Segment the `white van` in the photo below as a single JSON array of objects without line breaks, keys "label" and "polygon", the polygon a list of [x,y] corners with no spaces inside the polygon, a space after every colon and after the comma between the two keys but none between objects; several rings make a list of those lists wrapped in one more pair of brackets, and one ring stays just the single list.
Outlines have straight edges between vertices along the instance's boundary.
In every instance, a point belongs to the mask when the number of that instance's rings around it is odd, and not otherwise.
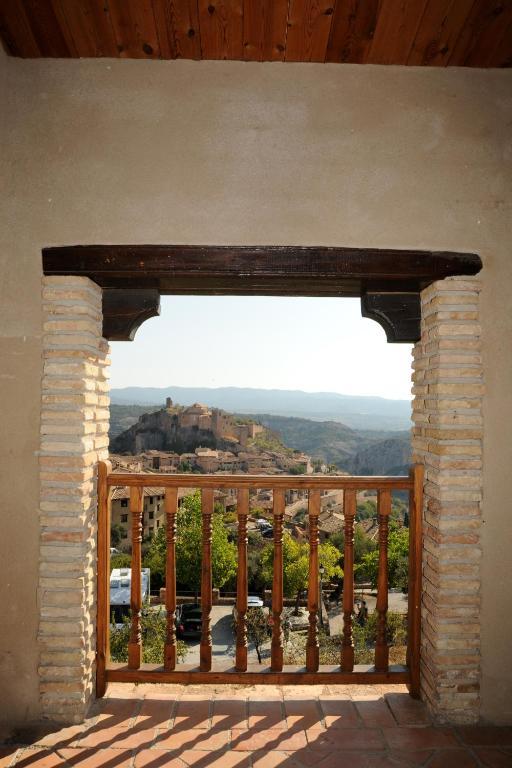
[{"label": "white van", "polygon": [[[112,618],[112,622],[118,626],[122,626],[123,617],[129,615],[131,596],[131,568],[114,568],[111,573],[110,578],[110,614]],[[150,596],[150,568],[141,568],[141,582],[142,604],[146,603],[149,604]]]}]

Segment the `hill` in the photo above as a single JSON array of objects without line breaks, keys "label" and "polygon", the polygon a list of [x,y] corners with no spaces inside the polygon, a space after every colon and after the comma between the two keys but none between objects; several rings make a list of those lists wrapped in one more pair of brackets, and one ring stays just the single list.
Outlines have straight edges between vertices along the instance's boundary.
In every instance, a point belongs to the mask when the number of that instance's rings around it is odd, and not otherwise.
[{"label": "hill", "polygon": [[213,388],[194,388],[170,386],[162,388],[132,387],[111,390],[111,400],[113,404],[157,405],[161,407],[167,397],[186,406],[198,402],[203,402],[209,405],[233,413],[269,414],[310,419],[314,420],[339,422],[353,429],[376,430],[405,430],[411,427],[411,403],[407,400],[392,400],[379,397],[345,395],[331,392],[310,393],[297,390],[256,389],[231,387]]},{"label": "hill", "polygon": [[134,424],[136,423],[140,416],[146,413],[151,413],[160,410],[161,406],[124,405],[110,404],[110,423],[109,436],[111,441]]},{"label": "hill", "polygon": [[362,448],[346,464],[346,470],[355,475],[399,475],[408,473],[411,460],[411,452],[410,435],[402,437],[378,440]]},{"label": "hill", "polygon": [[291,448],[300,450],[315,458],[320,458],[327,464],[333,463],[352,474],[402,474],[408,471],[411,449],[409,431],[397,432],[354,430],[339,422],[327,421],[319,422],[305,419],[277,416],[270,414],[249,415],[279,435],[282,442]]},{"label": "hill", "polygon": [[262,451],[274,451],[289,457],[294,453],[282,443],[278,435],[268,428],[254,423],[252,419],[241,418],[217,409],[210,409],[205,405],[186,407],[178,405],[169,405],[168,407],[141,414],[131,426],[110,439],[110,450],[115,454],[136,454],[151,450],[180,454],[194,453],[198,448],[214,449],[237,454],[243,450],[258,453]]},{"label": "hill", "polygon": [[[317,421],[293,417],[288,417],[271,414],[238,414],[246,418],[252,418],[262,424],[278,436],[281,443],[290,448],[302,451],[329,464],[334,463],[340,468],[355,474],[404,474],[409,463],[410,451],[410,432],[356,430],[338,422],[330,421]],[[143,413],[153,413],[153,419],[150,423],[159,418],[155,412],[161,409],[141,406],[123,405],[111,405],[111,427],[110,434],[112,450],[130,450],[130,443],[125,439],[130,439],[129,435],[119,441],[115,439],[123,432],[136,424]]]},{"label": "hill", "polygon": [[354,456],[358,449],[365,444],[358,432],[341,423],[332,421],[316,421],[302,418],[281,416],[270,414],[247,414],[249,416],[278,434],[283,443],[291,448],[300,450],[315,458],[319,458],[328,463],[334,463],[341,468]]}]

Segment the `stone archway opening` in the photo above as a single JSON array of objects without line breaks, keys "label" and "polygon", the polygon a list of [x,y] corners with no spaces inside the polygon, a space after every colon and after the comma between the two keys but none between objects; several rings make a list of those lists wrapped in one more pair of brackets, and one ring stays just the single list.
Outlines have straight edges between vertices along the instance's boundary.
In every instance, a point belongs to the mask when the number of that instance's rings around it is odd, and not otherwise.
[{"label": "stone archway opening", "polygon": [[40,690],[44,714],[54,720],[81,721],[93,696],[95,656],[96,466],[108,454],[108,340],[130,340],[143,320],[158,313],[160,293],[246,293],[274,295],[360,295],[363,315],[377,320],[385,329],[389,342],[414,341],[413,458],[426,466],[423,557],[422,695],[440,720],[469,723],[478,717],[479,641],[479,531],[481,508],[482,374],[478,317],[478,281],[474,276],[482,266],[479,257],[469,254],[318,248],[211,248],[188,246],[72,246],[43,251],[45,329],[41,457],[40,669]]}]

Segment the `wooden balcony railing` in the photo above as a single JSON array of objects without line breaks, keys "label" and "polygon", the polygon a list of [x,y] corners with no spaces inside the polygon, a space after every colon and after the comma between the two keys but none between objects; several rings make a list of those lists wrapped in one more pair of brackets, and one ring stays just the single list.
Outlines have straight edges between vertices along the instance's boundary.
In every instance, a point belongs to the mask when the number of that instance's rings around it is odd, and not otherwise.
[{"label": "wooden balcony railing", "polygon": [[[202,516],[202,554],[201,587],[202,624],[199,668],[177,663],[175,619],[176,613],[176,527],[178,488],[191,487],[191,475],[158,475],[158,487],[165,487],[166,537],[166,638],[161,665],[142,664],[141,619],[141,557],[143,488],[156,483],[155,475],[111,473],[109,462],[100,462],[98,478],[98,606],[97,629],[97,696],[103,696],[107,682],[289,683],[407,683],[412,695],[419,695],[421,567],[421,540],[423,469],[419,464],[412,467],[409,476],[385,477],[331,476],[193,475],[193,485],[201,490]],[[273,565],[271,662],[269,667],[248,664],[246,623],[248,584],[247,572],[249,493],[250,488],[269,488],[273,490],[274,554]],[[283,635],[281,622],[283,606],[283,522],[285,507],[285,490],[308,489],[309,551],[308,603],[309,621],[305,667],[293,667],[283,664]],[[211,545],[214,489],[237,489],[238,555],[236,608],[238,613],[235,663],[228,661],[217,669],[212,669],[211,615],[212,603],[212,570]],[[322,490],[342,490],[344,494],[343,628],[340,661],[336,666],[320,665],[318,636],[319,596],[318,522]],[[354,529],[357,491],[374,490],[377,494],[379,565],[377,591],[377,632],[374,666],[354,664],[353,624],[354,606]],[[127,664],[111,663],[109,658],[110,501],[112,486],[129,486],[132,529],[131,627]],[[388,587],[388,527],[393,491],[409,491],[409,557],[408,632],[406,666],[390,665],[387,637]]]}]

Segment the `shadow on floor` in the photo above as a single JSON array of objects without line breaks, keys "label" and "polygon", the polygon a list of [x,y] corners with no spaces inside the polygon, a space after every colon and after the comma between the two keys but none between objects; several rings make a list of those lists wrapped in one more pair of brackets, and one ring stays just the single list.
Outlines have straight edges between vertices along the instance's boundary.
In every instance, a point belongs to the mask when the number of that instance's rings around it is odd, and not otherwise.
[{"label": "shadow on floor", "polygon": [[191,686],[117,686],[110,687],[106,698],[95,703],[88,719],[83,725],[64,727],[39,725],[13,734],[0,750],[0,768],[11,766],[50,768],[69,766],[121,768],[184,768],[189,765],[198,768],[310,768],[373,768],[425,766],[429,768],[468,768],[472,766],[512,767],[512,727],[499,728],[486,726],[442,727],[433,725],[424,706],[410,698],[403,686],[388,687],[320,686],[301,687],[219,686],[210,689]]}]

